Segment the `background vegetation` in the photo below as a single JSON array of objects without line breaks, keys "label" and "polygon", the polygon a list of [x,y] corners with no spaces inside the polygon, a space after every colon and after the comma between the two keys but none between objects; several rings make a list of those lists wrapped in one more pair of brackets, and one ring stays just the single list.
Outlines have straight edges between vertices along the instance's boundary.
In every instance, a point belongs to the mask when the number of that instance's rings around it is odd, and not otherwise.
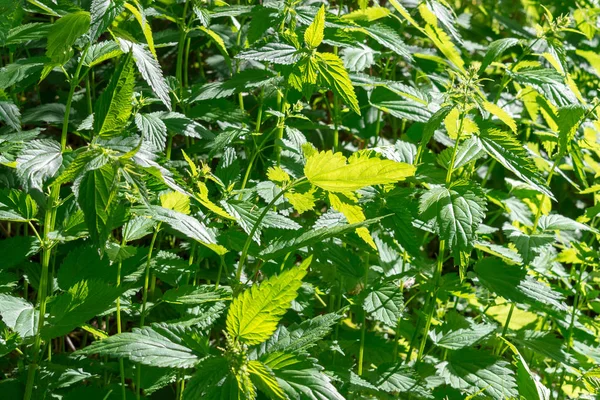
[{"label": "background vegetation", "polygon": [[598,20],[600,9],[595,0],[562,1],[510,0],[414,0],[364,1],[240,0],[232,5],[219,0],[0,0],[0,397],[8,399],[367,399],[535,399],[596,398],[600,380],[598,241],[600,154]]}]

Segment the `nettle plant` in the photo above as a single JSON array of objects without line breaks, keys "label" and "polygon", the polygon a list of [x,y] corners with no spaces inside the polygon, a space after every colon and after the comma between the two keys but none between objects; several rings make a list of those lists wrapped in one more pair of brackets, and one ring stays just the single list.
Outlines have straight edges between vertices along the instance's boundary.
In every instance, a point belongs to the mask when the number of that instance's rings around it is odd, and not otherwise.
[{"label": "nettle plant", "polygon": [[316,2],[296,0],[239,1],[235,4],[209,0],[0,0],[0,394],[8,399],[315,399],[537,399],[596,398],[600,385],[598,214],[600,210],[599,28],[600,8],[594,1],[454,1]]}]

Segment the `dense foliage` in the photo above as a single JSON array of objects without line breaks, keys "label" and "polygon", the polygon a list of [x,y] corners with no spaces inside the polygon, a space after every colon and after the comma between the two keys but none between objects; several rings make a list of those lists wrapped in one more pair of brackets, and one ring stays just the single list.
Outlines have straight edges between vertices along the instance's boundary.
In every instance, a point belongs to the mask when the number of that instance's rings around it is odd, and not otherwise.
[{"label": "dense foliage", "polygon": [[600,383],[598,214],[600,210],[600,114],[598,110],[600,8],[595,0],[401,0],[322,3],[308,0],[238,0],[236,5],[217,0],[0,0],[0,397],[8,399],[362,399],[595,399]]}]

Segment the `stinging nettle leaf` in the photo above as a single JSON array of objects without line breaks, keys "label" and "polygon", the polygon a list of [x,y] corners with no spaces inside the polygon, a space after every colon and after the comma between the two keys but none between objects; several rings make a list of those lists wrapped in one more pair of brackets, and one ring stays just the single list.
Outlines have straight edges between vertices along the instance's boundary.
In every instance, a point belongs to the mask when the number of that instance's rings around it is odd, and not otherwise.
[{"label": "stinging nettle leaf", "polygon": [[306,30],[304,36],[304,40],[306,44],[309,48],[316,48],[320,45],[323,40],[324,36],[325,20],[325,7],[323,4],[319,9],[317,13],[313,22],[309,26]]},{"label": "stinging nettle leaf", "polygon": [[302,282],[302,278],[306,275],[306,271],[313,258],[309,256],[299,267],[295,267],[250,288],[233,300],[228,313],[226,322],[228,334],[233,338],[249,345],[259,344],[267,340],[275,331],[278,323],[297,295],[297,291]]},{"label": "stinging nettle leaf", "polygon": [[113,136],[123,130],[131,116],[133,91],[135,83],[132,58],[131,53],[128,53],[115,70],[108,85],[96,103],[94,117],[94,129],[97,135],[108,137]]},{"label": "stinging nettle leaf", "polygon": [[132,332],[126,332],[97,341],[84,349],[79,350],[78,354],[98,354],[121,358],[128,358],[134,362],[157,367],[170,368],[193,368],[201,359],[200,355],[185,344],[193,340],[189,332],[184,328],[170,327],[165,324],[156,324],[150,327],[134,328]]},{"label": "stinging nettle leaf", "polygon": [[60,144],[50,139],[38,139],[27,142],[17,160],[17,174],[22,181],[24,186],[27,190],[32,189],[42,190],[43,184],[50,178],[54,177],[61,166],[63,157]]},{"label": "stinging nettle leaf", "polygon": [[271,62],[275,64],[288,65],[294,64],[300,60],[301,56],[295,47],[281,43],[269,43],[260,48],[247,50],[240,53],[235,58],[246,60]]},{"label": "stinging nettle leaf", "polygon": [[483,196],[479,187],[463,182],[458,182],[447,187],[439,186],[431,188],[422,195],[420,201],[420,212],[425,221],[432,221],[441,239],[446,241],[452,250],[470,251],[474,245],[477,229],[482,222],[486,212],[486,200]]},{"label": "stinging nettle leaf", "polygon": [[163,76],[162,70],[158,62],[151,52],[139,44],[122,39],[118,39],[119,44],[123,52],[127,53],[131,52],[140,73],[144,79],[152,89],[153,91],[169,110],[171,112],[171,107],[170,90]]},{"label": "stinging nettle leaf", "polygon": [[395,183],[414,175],[415,167],[409,164],[376,158],[371,158],[367,155],[355,155],[348,160],[340,153],[329,151],[317,153],[309,157],[304,168],[304,172],[308,180],[313,184],[327,191],[344,193],[354,191],[368,186]]},{"label": "stinging nettle leaf", "polygon": [[536,190],[553,199],[554,196],[547,186],[529,155],[520,142],[506,132],[495,129],[491,129],[482,131],[479,136],[482,146],[487,153],[507,169],[514,173],[518,177],[529,184]]}]

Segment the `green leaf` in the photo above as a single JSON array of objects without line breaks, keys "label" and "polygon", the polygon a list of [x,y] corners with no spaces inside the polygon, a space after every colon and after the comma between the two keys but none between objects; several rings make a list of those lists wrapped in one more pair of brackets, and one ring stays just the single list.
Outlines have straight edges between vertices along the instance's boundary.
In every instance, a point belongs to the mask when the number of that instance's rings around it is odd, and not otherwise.
[{"label": "green leaf", "polygon": [[[258,219],[265,209],[257,207],[251,203],[230,201],[221,203],[227,212],[235,218],[237,222],[248,235],[259,221]],[[296,230],[301,229],[301,225],[292,220],[273,211],[268,210],[265,216],[260,222],[258,229],[254,232],[253,239],[257,244],[261,244],[261,230],[265,228],[275,228],[289,230]]]},{"label": "green leaf", "polygon": [[54,177],[61,166],[63,159],[60,144],[50,139],[38,139],[27,142],[24,146],[17,160],[17,174],[21,180],[25,189],[28,190],[33,189],[42,190],[44,182],[50,178]]},{"label": "green leaf", "polygon": [[162,113],[158,112],[156,113],[144,114],[138,113],[135,117],[135,122],[137,127],[142,134],[143,141],[149,144],[149,150],[153,152],[161,152],[165,150],[167,139],[167,128],[161,117]]},{"label": "green leaf", "polygon": [[63,260],[56,276],[60,288],[67,289],[74,286],[81,280],[100,280],[107,283],[111,283],[116,275],[116,268],[111,268],[107,257],[100,258],[98,249],[93,246],[82,246],[72,249]]},{"label": "green leaf", "polygon": [[411,97],[398,94],[398,92],[392,90],[394,87],[378,87],[373,92],[369,101],[370,104],[382,111],[388,113],[397,118],[404,119],[411,121],[422,122],[427,122],[433,115],[422,101],[418,101]]},{"label": "green leaf", "polygon": [[7,101],[0,101],[0,120],[2,120],[13,129],[18,132],[21,131],[21,115],[19,110],[17,106],[11,102]]},{"label": "green leaf", "polygon": [[111,215],[115,210],[112,206],[114,199],[114,194],[116,182],[114,167],[108,163],[101,168],[87,172],[81,181],[77,200],[84,214],[85,220],[91,239],[97,243],[104,243],[112,230]]},{"label": "green leaf", "polygon": [[323,40],[324,36],[325,20],[325,6],[321,5],[312,23],[308,27],[305,32],[304,36],[304,40],[306,44],[309,48],[316,48],[320,45]]},{"label": "green leaf", "polygon": [[515,362],[517,366],[517,383],[519,395],[525,399],[540,400],[550,400],[550,390],[543,385],[540,381],[540,378],[531,371],[526,361],[516,347],[511,343],[504,339],[505,342],[514,354]]},{"label": "green leaf", "polygon": [[518,178],[528,183],[536,190],[554,199],[554,196],[547,186],[529,155],[520,142],[515,138],[506,132],[495,129],[489,129],[481,132],[479,138],[484,149],[488,154],[507,169],[514,173]]},{"label": "green leaf", "polygon": [[105,61],[119,56],[123,54],[119,46],[116,42],[112,41],[104,41],[90,46],[85,56],[84,61],[84,65],[91,68]]},{"label": "green leaf", "polygon": [[265,260],[276,258],[284,255],[302,247],[313,245],[319,243],[328,238],[337,237],[348,232],[357,230],[357,228],[364,227],[377,222],[383,218],[381,217],[377,218],[371,219],[359,223],[351,224],[339,225],[331,227],[322,227],[309,230],[291,238],[283,237],[270,243],[265,249],[260,252],[260,257]]},{"label": "green leaf", "polygon": [[[27,86],[36,82],[43,68],[44,63],[47,59],[40,57],[33,57],[19,60],[0,69],[0,89],[4,90],[23,81],[22,86]],[[15,121],[6,121],[12,125]],[[0,112],[6,113],[6,110]],[[5,104],[3,107],[7,107]],[[14,111],[10,114],[14,114]]]},{"label": "green leaf", "polygon": [[321,340],[331,332],[332,327],[338,323],[342,318],[342,314],[330,313],[328,314],[320,315],[310,319],[303,321],[299,324],[295,323],[287,327],[280,325],[272,336],[260,346],[258,352],[262,360],[270,354],[279,352],[288,353],[305,354],[306,350],[314,346]]},{"label": "green leaf", "polygon": [[121,61],[115,70],[108,85],[95,104],[94,123],[94,130],[98,135],[108,137],[113,136],[121,132],[126,126],[132,111],[132,104],[133,90],[135,83],[132,58],[131,54],[127,54],[124,60]]},{"label": "green leaf", "polygon": [[306,275],[306,271],[313,257],[309,257],[299,266],[286,271],[280,275],[271,278],[245,291],[232,302],[228,313],[226,322],[228,335],[249,345],[259,344],[267,340],[276,329],[278,323],[297,295],[297,291],[302,282],[302,278]]},{"label": "green leaf", "polygon": [[25,321],[30,321],[35,318],[34,306],[24,299],[6,294],[0,294],[0,316],[2,316],[2,320],[9,328],[18,333],[21,338],[27,338],[35,335],[37,329],[31,330],[26,327]]},{"label": "green leaf", "polygon": [[71,48],[75,43],[75,41],[89,30],[91,18],[89,12],[80,11],[68,14],[57,20],[52,26],[48,34],[48,39],[46,52],[46,56],[56,63],[63,64],[67,62],[71,55]]},{"label": "green leaf", "polygon": [[152,217],[157,220],[165,223],[178,232],[190,238],[195,240],[219,254],[225,254],[228,250],[218,244],[214,232],[210,230],[203,224],[195,218],[176,211],[163,208],[159,206],[150,206],[149,209]]},{"label": "green leaf", "polygon": [[469,327],[452,329],[448,329],[445,327],[438,331],[430,331],[430,336],[434,344],[440,347],[452,350],[458,350],[463,348],[472,346],[496,330],[496,326],[491,324],[480,324],[472,323]]},{"label": "green leaf", "polygon": [[309,157],[304,168],[305,175],[311,183],[327,191],[345,193],[357,190],[367,186],[389,184],[397,182],[414,175],[415,167],[409,164],[376,158],[370,158],[368,154],[356,154],[348,160],[340,153],[334,153],[330,151],[322,151]]},{"label": "green leaf", "polygon": [[522,232],[516,228],[507,225],[503,228],[508,234],[509,240],[514,243],[525,264],[529,264],[555,241],[554,235],[544,234],[535,234],[529,235]]},{"label": "green leaf", "polygon": [[127,53],[131,52],[140,73],[156,95],[170,111],[171,107],[170,90],[164,78],[160,65],[151,52],[141,45],[122,39],[118,39],[119,44],[123,52]]},{"label": "green leaf", "polygon": [[269,368],[259,361],[254,360],[250,360],[247,365],[251,380],[256,385],[258,389],[267,394],[270,399],[280,399],[285,400],[287,397]]},{"label": "green leaf", "polygon": [[505,51],[519,43],[519,40],[514,38],[505,38],[496,40],[489,44],[488,48],[485,55],[478,72],[480,74],[482,74],[488,66],[505,52]]},{"label": "green leaf", "polygon": [[370,67],[375,64],[374,56],[375,52],[370,48],[362,44],[361,47],[351,47],[343,49],[341,53],[343,62],[346,69],[352,72],[360,72]]},{"label": "green leaf", "polygon": [[230,368],[228,360],[223,356],[217,357],[211,356],[202,360],[197,366],[197,371],[186,384],[183,396],[183,400],[192,400],[203,399],[210,400],[241,399],[242,393],[241,394],[236,380],[230,372]]},{"label": "green leaf", "polygon": [[0,220],[8,221],[23,222],[34,220],[38,210],[37,204],[29,194],[15,189],[5,190],[0,189]]},{"label": "green leaf", "polygon": [[48,304],[48,316],[46,320],[46,324],[41,329],[42,336],[46,339],[50,339],[68,334],[74,329],[84,324],[96,316],[104,312],[110,308],[123,289],[96,280],[84,281],[79,282],[73,286],[66,292],[53,297]]},{"label": "green leaf", "polygon": [[578,222],[562,215],[556,214],[552,214],[550,215],[544,215],[540,216],[538,227],[543,231],[574,231],[578,230],[587,231],[591,231],[596,232],[596,230],[584,224]]},{"label": "green leaf", "polygon": [[403,312],[404,302],[401,288],[391,284],[387,284],[376,287],[369,288],[363,301],[363,309],[374,319],[390,327],[395,327]]},{"label": "green leaf", "polygon": [[344,400],[344,398],[332,384],[329,377],[321,371],[322,368],[307,360],[294,355],[283,353],[274,353],[265,363],[273,372],[280,386],[290,399],[325,400]]},{"label": "green leaf", "polygon": [[479,187],[463,182],[458,182],[453,184],[448,188],[441,186],[432,187],[421,196],[420,203],[420,212],[424,220],[433,222],[436,230],[441,239],[446,241],[448,246],[453,250],[470,251],[474,245],[477,229],[482,222],[486,212],[486,200],[483,196]]},{"label": "green leaf", "polygon": [[115,19],[124,9],[125,2],[122,0],[93,0],[90,8],[91,14],[91,22],[89,32],[90,42],[96,41],[103,32],[112,24]]},{"label": "green leaf", "polygon": [[420,160],[422,154],[425,147],[430,141],[433,137],[436,130],[440,127],[444,120],[448,115],[454,108],[453,106],[444,106],[434,113],[429,119],[426,123],[423,129],[422,139],[421,140],[418,151],[417,159]]},{"label": "green leaf", "polygon": [[171,289],[165,292],[161,299],[162,301],[175,304],[198,305],[208,303],[231,300],[232,298],[230,289],[225,287],[221,287],[217,289],[212,285],[202,285],[200,286],[184,285],[177,288]]},{"label": "green leaf", "polygon": [[193,368],[201,359],[200,354],[189,347],[187,343],[194,343],[197,339],[194,333],[187,329],[175,326],[169,326],[165,324],[156,324],[140,328],[133,328],[133,332],[127,332],[105,338],[92,344],[77,353],[86,355],[96,354],[120,358],[127,358],[134,362],[157,367],[170,368]]},{"label": "green leaf", "polygon": [[559,131],[559,141],[558,139],[559,147],[558,154],[561,156],[566,154],[575,136],[577,129],[583,121],[584,116],[586,111],[584,107],[576,104],[560,107],[558,110],[557,120]]},{"label": "green leaf", "polygon": [[330,53],[317,53],[315,58],[319,61],[316,64],[320,74],[319,77],[323,82],[322,86],[328,87],[348,105],[352,111],[359,115],[361,114],[360,109],[352,83],[342,61],[337,55]]},{"label": "green leaf", "polygon": [[409,61],[413,60],[411,52],[407,45],[403,41],[401,36],[393,29],[382,23],[377,23],[362,27],[366,31],[368,35],[381,45],[386,47],[405,59]]},{"label": "green leaf", "polygon": [[247,50],[240,53],[235,57],[242,60],[261,61],[268,62],[270,63],[284,65],[289,65],[297,63],[300,59],[301,55],[295,47],[281,43],[269,43],[259,48]]},{"label": "green leaf", "polygon": [[568,309],[563,301],[563,296],[546,285],[527,274],[527,271],[522,266],[509,265],[498,259],[489,257],[481,260],[475,265],[475,271],[482,285],[492,292],[514,302],[533,305],[543,309],[549,307],[560,310]]},{"label": "green leaf", "polygon": [[497,105],[486,101],[483,103],[483,107],[486,111],[495,116],[508,126],[516,135],[517,132],[517,126],[515,121],[510,114]]},{"label": "green leaf", "polygon": [[499,360],[495,357],[484,351],[466,348],[449,354],[448,361],[441,362],[436,367],[438,373],[448,384],[457,389],[465,391],[471,395],[481,390],[493,399],[502,400],[518,396],[516,383],[514,372],[508,368],[510,364],[505,361]]},{"label": "green leaf", "polygon": [[579,103],[574,93],[565,83],[564,76],[554,69],[544,68],[524,68],[514,72],[506,72],[511,75],[516,82],[531,87],[537,91],[556,106],[566,106]]},{"label": "green leaf", "polygon": [[409,366],[398,364],[395,365],[383,364],[374,372],[372,380],[376,381],[377,388],[385,392],[397,396],[401,393],[406,393],[411,395],[415,395],[421,398],[433,398],[428,389],[418,382],[421,380],[415,370]]}]

